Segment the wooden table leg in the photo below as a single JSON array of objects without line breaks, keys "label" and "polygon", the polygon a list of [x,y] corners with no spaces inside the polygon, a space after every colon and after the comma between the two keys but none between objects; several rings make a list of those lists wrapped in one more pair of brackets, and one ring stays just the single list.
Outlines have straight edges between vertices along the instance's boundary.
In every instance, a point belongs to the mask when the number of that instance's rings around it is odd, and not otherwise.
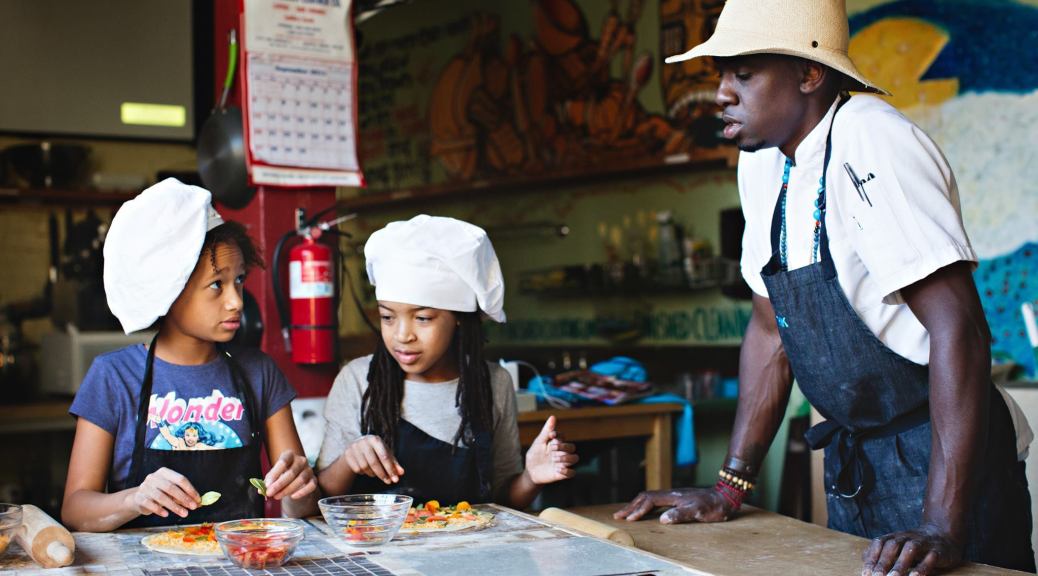
[{"label": "wooden table leg", "polygon": [[662,413],[655,416],[653,423],[653,432],[646,442],[645,447],[646,477],[646,490],[652,490],[668,489],[671,487],[672,469],[672,418],[670,413]]}]

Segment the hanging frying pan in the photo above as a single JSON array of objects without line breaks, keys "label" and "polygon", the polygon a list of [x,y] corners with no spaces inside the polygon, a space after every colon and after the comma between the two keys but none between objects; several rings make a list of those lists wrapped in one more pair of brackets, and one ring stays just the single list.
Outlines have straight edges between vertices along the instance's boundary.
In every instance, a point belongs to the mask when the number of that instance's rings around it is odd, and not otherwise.
[{"label": "hanging frying pan", "polygon": [[228,68],[219,105],[203,125],[198,142],[198,170],[203,183],[212,193],[215,200],[233,209],[241,209],[250,202],[256,190],[249,187],[243,131],[242,112],[238,107],[227,107],[226,102],[235,76],[238,52],[238,47],[236,30],[231,30],[229,43]]}]

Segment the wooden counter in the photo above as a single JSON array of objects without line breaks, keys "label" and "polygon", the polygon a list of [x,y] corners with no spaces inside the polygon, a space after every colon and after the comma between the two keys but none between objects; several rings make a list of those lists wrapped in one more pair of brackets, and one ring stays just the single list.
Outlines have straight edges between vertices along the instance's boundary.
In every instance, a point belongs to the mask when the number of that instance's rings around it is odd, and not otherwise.
[{"label": "wooden counter", "polygon": [[[697,570],[717,576],[756,575],[768,574],[841,575],[856,576],[862,572],[861,555],[869,542],[865,539],[833,531],[819,526],[747,506],[734,520],[725,523],[665,525],[659,523],[657,514],[646,520],[631,522],[614,520],[611,515],[621,508],[622,503],[573,508],[568,511],[597,521],[622,528],[631,534],[638,548],[682,563]],[[1021,572],[977,564],[971,564],[943,574],[988,576],[1025,574]]]}]

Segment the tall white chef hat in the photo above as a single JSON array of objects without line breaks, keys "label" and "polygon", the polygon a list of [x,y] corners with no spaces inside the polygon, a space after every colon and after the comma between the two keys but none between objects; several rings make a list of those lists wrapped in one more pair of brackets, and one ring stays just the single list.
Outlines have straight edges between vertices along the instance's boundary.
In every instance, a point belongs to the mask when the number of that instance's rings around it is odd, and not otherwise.
[{"label": "tall white chef hat", "polygon": [[368,279],[376,288],[376,299],[461,312],[473,312],[479,309],[496,322],[506,322],[503,309],[504,285],[499,262],[486,232],[477,226],[451,218],[420,215],[406,221],[393,222],[371,235],[364,248]]},{"label": "tall white chef hat", "polygon": [[184,288],[199,259],[206,233],[224,222],[211,204],[211,193],[201,187],[186,185],[172,177],[154,185],[123,205],[115,215],[105,240],[103,281],[109,307],[127,334],[147,328],[166,313]]}]

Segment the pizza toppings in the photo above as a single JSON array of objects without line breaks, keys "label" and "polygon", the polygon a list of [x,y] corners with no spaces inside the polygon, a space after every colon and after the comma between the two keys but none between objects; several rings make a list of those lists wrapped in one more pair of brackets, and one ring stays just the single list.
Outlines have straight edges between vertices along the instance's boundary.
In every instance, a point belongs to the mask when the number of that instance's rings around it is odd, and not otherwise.
[{"label": "pizza toppings", "polygon": [[207,506],[212,504],[219,500],[221,496],[220,492],[210,491],[202,495],[200,499],[200,504],[203,506]]},{"label": "pizza toppings", "polygon": [[190,526],[178,529],[168,530],[164,532],[147,536],[141,541],[147,548],[161,552],[205,555],[216,555],[220,553],[219,547],[212,524],[207,523],[196,526]]},{"label": "pizza toppings", "polygon": [[267,496],[266,489],[266,485],[264,480],[256,478],[250,478],[249,482],[255,487],[260,495],[265,497]]},{"label": "pizza toppings", "polygon": [[444,531],[453,531],[484,528],[490,524],[494,514],[487,512],[473,509],[468,502],[463,501],[453,506],[441,507],[437,501],[431,500],[422,506],[412,507],[409,511],[400,532],[407,533],[412,533]]}]

